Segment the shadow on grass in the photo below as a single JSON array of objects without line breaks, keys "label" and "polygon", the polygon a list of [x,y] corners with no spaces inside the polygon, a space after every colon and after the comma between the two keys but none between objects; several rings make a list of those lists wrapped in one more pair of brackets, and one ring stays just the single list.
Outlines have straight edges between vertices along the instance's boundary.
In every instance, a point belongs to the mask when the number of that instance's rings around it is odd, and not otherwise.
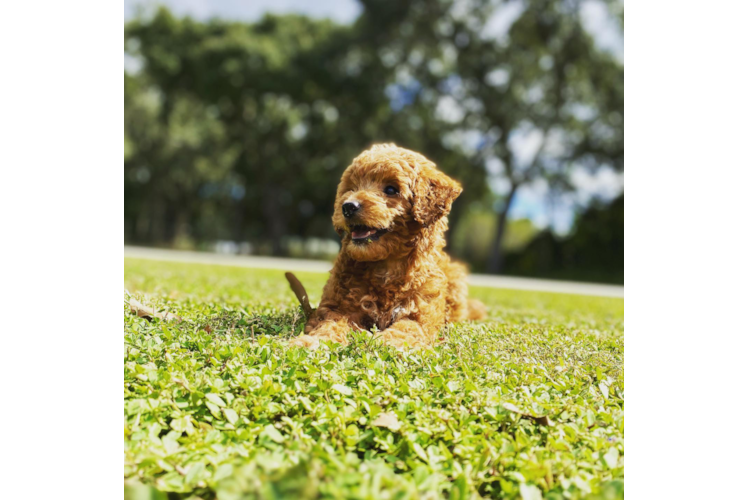
[{"label": "shadow on grass", "polygon": [[242,333],[247,339],[254,340],[257,336],[264,335],[288,338],[298,335],[303,331],[306,319],[300,307],[295,308],[249,313],[243,310],[235,311],[225,311],[215,317],[201,318],[199,323],[205,331],[212,334],[231,333]]}]

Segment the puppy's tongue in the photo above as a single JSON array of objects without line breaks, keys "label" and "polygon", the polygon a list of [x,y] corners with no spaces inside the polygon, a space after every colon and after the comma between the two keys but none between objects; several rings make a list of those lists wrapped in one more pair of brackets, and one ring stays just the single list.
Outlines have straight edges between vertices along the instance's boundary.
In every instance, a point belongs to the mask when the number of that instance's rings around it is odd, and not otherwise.
[{"label": "puppy's tongue", "polygon": [[368,229],[366,230],[361,230],[353,231],[352,230],[351,235],[353,239],[363,239],[368,237],[376,233],[376,229]]}]

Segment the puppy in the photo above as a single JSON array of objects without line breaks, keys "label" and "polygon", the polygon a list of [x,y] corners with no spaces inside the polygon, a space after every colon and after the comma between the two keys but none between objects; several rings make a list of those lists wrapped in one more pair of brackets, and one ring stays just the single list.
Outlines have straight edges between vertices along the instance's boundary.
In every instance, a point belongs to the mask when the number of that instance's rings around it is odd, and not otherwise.
[{"label": "puppy", "polygon": [[338,187],[333,218],[334,227],[341,237],[341,249],[324,290],[320,305],[311,315],[305,327],[305,334],[293,339],[292,344],[313,348],[319,347],[319,340],[332,340],[346,345],[348,332],[370,330],[376,326],[379,336],[385,343],[397,347],[430,345],[446,322],[485,318],[485,307],[480,302],[467,299],[466,268],[452,261],[444,251],[447,219],[452,203],[462,191],[460,184],[437,170],[435,164],[418,153],[389,144],[376,145],[359,155],[345,171]]}]

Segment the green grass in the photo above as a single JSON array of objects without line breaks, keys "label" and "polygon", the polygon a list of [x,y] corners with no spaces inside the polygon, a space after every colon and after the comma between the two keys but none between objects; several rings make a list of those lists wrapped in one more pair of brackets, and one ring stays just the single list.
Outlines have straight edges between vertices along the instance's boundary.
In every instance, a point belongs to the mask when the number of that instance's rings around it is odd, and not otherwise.
[{"label": "green grass", "polygon": [[[125,259],[125,287],[144,304],[168,309],[186,320],[180,323],[136,318],[124,306],[125,338],[125,498],[178,498],[370,498],[623,498],[623,300],[619,299],[475,288],[470,293],[488,304],[489,321],[448,326],[434,349],[400,353],[359,334],[348,347],[333,345],[313,352],[287,346],[287,340],[303,329],[303,317],[281,271],[261,270]],[[297,273],[316,305],[327,275]],[[372,425],[384,414],[396,418],[388,428]],[[548,416],[551,426],[526,416]]]}]

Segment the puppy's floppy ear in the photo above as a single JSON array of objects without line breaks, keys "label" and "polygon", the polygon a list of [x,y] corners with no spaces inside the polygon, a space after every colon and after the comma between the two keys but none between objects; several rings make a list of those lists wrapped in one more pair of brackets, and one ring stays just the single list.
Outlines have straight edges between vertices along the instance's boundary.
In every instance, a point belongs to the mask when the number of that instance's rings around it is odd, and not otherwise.
[{"label": "puppy's floppy ear", "polygon": [[423,170],[416,181],[413,204],[413,215],[416,221],[425,226],[430,225],[449,213],[452,203],[462,191],[460,184],[446,175],[430,167]]}]

